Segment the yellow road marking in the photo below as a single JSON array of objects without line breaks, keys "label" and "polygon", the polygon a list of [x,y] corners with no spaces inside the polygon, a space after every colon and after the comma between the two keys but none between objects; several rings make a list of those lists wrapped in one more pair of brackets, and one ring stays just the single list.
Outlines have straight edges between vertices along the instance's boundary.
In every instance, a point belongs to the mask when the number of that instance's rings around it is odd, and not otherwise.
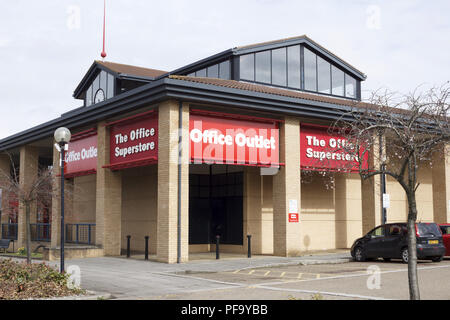
[{"label": "yellow road marking", "polygon": [[256,270],[251,270],[248,274],[250,275],[254,273],[255,271]]},{"label": "yellow road marking", "polygon": [[286,273],[287,272],[282,272],[280,276],[281,277],[283,277]]},{"label": "yellow road marking", "polygon": [[268,271],[263,275],[266,276],[272,271]]},{"label": "yellow road marking", "polygon": [[232,273],[235,274],[239,273],[240,269],[239,269],[235,271]]},{"label": "yellow road marking", "polygon": [[296,278],[300,279],[302,277],[303,273],[298,273],[298,277]]},{"label": "yellow road marking", "polygon": [[320,274],[317,274],[316,277],[316,279],[319,279],[320,278]]}]

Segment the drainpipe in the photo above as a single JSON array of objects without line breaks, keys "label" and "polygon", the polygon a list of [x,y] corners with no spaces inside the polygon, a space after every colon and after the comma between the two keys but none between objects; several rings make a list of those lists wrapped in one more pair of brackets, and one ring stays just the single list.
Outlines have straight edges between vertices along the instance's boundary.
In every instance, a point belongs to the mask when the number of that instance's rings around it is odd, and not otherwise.
[{"label": "drainpipe", "polygon": [[179,101],[179,124],[178,133],[179,137],[178,142],[178,202],[177,200],[178,206],[177,210],[178,215],[177,224],[177,263],[181,263],[181,173],[182,165],[181,167],[182,157],[182,101]]},{"label": "drainpipe", "polygon": [[383,155],[383,138],[381,132],[379,135],[379,152],[380,160],[382,161],[380,169],[383,173],[381,175],[381,184],[380,188],[381,198],[381,219],[382,224],[386,224],[386,208],[384,208],[384,205],[383,196],[386,192],[386,175],[384,174],[385,168],[385,163],[384,158],[385,160],[386,155]]}]

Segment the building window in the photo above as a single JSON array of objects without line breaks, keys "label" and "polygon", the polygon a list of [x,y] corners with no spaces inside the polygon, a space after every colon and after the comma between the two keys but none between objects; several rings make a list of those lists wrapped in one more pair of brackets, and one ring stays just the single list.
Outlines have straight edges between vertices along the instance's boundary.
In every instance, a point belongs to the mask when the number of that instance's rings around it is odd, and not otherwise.
[{"label": "building window", "polygon": [[300,89],[301,80],[300,75],[300,46],[298,45],[296,46],[292,46],[287,48],[288,70],[287,69],[288,77],[288,87],[299,89]]},{"label": "building window", "polygon": [[272,84],[282,86],[286,86],[286,76],[286,48],[279,48],[281,49],[272,50]]},{"label": "building window", "polygon": [[107,97],[108,99],[113,97],[114,95],[114,76],[112,74],[108,74],[107,87]]},{"label": "building window", "polygon": [[92,103],[92,85],[91,85],[86,92],[86,99],[85,104],[86,106],[90,106]]},{"label": "building window", "polygon": [[344,96],[344,72],[334,66],[332,66],[332,94],[335,95]]},{"label": "building window", "polygon": [[305,90],[313,91],[317,91],[317,58],[316,54],[315,54],[306,48],[304,48],[304,66]]},{"label": "building window", "polygon": [[256,82],[269,83],[271,83],[271,56],[270,51],[262,51],[264,52],[260,52],[256,53],[255,58],[255,68],[256,68],[255,72]]},{"label": "building window", "polygon": [[244,55],[240,56],[240,79],[243,80],[255,81],[255,75],[254,68],[255,70],[254,59],[254,55],[252,54],[247,54],[249,55]]},{"label": "building window", "polygon": [[207,68],[196,71],[196,77],[205,77],[207,76],[206,69]]},{"label": "building window", "polygon": [[230,64],[229,60],[227,60],[225,61],[220,63],[219,66],[219,77],[220,79],[224,79],[229,80],[230,78]]},{"label": "building window", "polygon": [[356,98],[356,79],[355,79],[347,74],[345,74],[345,96],[351,98]]},{"label": "building window", "polygon": [[218,63],[207,68],[207,77],[210,78],[219,78],[219,67]]},{"label": "building window", "polygon": [[325,93],[330,94],[331,92],[331,67],[330,63],[326,61],[320,57],[317,57],[317,64],[318,86],[318,91],[321,93]]}]

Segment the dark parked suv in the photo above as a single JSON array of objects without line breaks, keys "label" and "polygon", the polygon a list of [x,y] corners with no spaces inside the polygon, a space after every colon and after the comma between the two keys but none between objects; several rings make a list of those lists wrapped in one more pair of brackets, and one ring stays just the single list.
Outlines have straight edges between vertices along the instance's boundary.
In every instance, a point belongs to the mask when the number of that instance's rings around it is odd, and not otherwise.
[{"label": "dark parked suv", "polygon": [[[406,223],[392,223],[390,224],[382,225],[375,228],[368,233],[363,237],[356,240],[352,246],[351,251],[352,257],[357,261],[362,261],[373,258],[382,258],[387,261],[398,258],[403,260],[406,264],[408,261],[407,233],[407,227]],[[445,253],[445,249],[443,242],[442,234],[436,223],[416,223],[417,254],[418,259],[430,259],[435,262],[441,261]]]}]

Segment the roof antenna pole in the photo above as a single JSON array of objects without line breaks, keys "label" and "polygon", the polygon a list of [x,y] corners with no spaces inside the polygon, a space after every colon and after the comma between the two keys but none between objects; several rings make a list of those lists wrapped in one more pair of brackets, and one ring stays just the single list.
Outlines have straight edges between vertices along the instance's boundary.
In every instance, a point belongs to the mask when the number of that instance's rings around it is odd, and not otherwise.
[{"label": "roof antenna pole", "polygon": [[105,33],[106,17],[106,0],[104,0],[104,11],[103,28],[103,49],[101,53],[101,57],[102,57],[104,61],[104,59],[106,56],[107,55],[105,51]]}]

